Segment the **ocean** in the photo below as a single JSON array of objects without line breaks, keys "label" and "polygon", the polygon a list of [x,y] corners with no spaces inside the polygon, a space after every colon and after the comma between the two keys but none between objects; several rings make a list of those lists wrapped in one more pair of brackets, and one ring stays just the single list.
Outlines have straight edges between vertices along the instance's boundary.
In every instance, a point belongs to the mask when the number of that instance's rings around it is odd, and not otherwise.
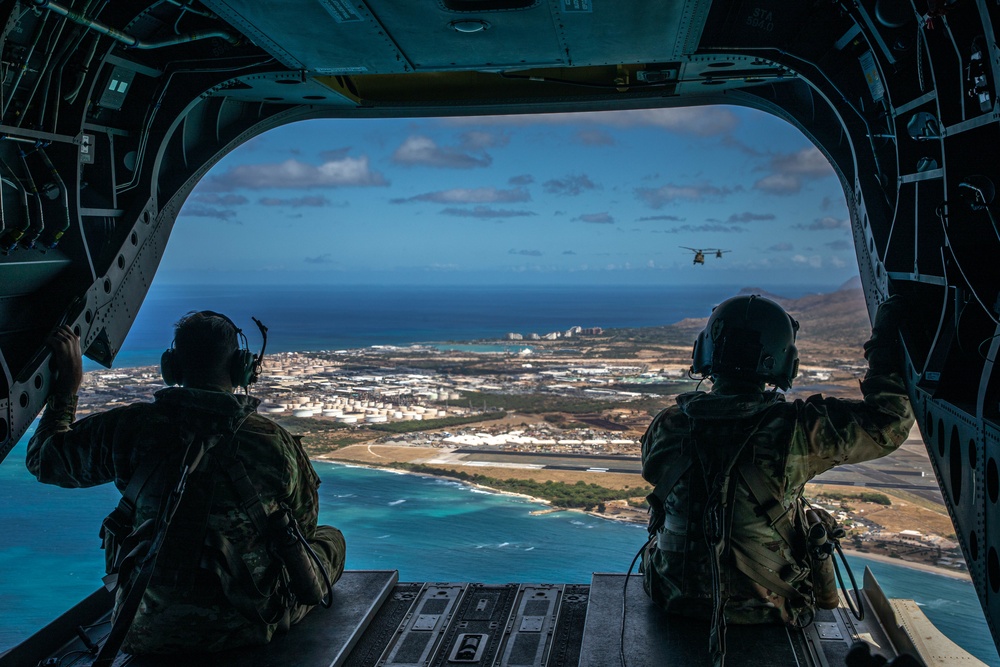
[{"label": "ocean", "polygon": [[[116,366],[153,365],[169,342],[169,325],[189,310],[211,309],[226,313],[251,333],[251,348],[260,345],[249,316],[260,317],[270,328],[268,351],[337,349],[370,345],[489,339],[510,331],[543,333],[576,325],[610,327],[658,325],[706,315],[712,305],[736,292],[738,288],[521,288],[303,288],[242,286],[221,288],[153,287],[119,356]],[[320,521],[338,526],[348,539],[348,569],[398,569],[402,581],[439,581],[588,583],[593,571],[624,571],[644,539],[644,529],[571,512],[532,515],[540,506],[520,498],[485,492],[445,480],[323,463],[316,464],[322,480]],[[99,586],[104,564],[97,533],[102,518],[117,502],[118,494],[110,485],[81,491],[39,485],[23,467],[26,436],[0,466],[0,530],[5,537],[0,550],[0,652],[20,641]],[[970,582],[884,563],[853,558],[856,577],[869,565],[889,597],[914,598],[942,631],[985,663],[1000,667],[1000,661]],[[769,291],[791,297],[822,289],[771,287]]]},{"label": "ocean", "polygon": [[[245,331],[255,352],[261,341],[251,315],[269,327],[268,351],[310,351],[448,341],[457,342],[502,338],[508,332],[543,334],[552,331],[564,331],[573,326],[613,328],[666,325],[690,317],[706,317],[714,305],[739,291],[740,286],[583,286],[332,286],[237,285],[221,286],[162,285],[154,283],[116,360],[116,366],[136,366],[158,364],[161,353],[171,344],[173,324],[190,310],[212,310],[226,314]],[[831,291],[835,286],[766,286],[765,290],[795,299],[809,293]],[[91,362],[87,369],[98,367]]]}]

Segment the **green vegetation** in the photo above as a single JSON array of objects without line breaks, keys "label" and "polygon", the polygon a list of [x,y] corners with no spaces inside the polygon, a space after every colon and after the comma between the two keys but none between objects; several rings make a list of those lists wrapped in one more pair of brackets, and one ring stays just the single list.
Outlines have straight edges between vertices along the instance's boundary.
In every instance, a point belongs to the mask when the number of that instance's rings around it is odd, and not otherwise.
[{"label": "green vegetation", "polygon": [[485,421],[501,419],[506,416],[506,412],[500,411],[464,417],[448,417],[436,419],[413,421],[392,422],[381,424],[367,425],[370,430],[393,433],[406,433],[431,430]]},{"label": "green vegetation", "polygon": [[544,499],[559,507],[588,509],[595,507],[606,501],[632,497],[636,491],[628,489],[620,490],[607,488],[579,481],[574,484],[560,482],[493,478],[483,475],[443,469],[419,464],[394,463],[393,467],[401,467],[413,472],[445,476],[507,492],[521,494]]},{"label": "green vegetation", "polygon": [[861,501],[887,506],[891,506],[891,500],[887,495],[876,492],[863,492],[858,494],[858,496]]},{"label": "green vegetation", "polygon": [[499,409],[511,412],[530,414],[561,412],[576,414],[599,412],[613,406],[611,402],[607,401],[591,400],[537,393],[515,394],[497,394],[478,392],[463,392],[463,399],[468,401],[474,408]]},{"label": "green vegetation", "polygon": [[847,500],[854,500],[887,506],[891,506],[891,500],[887,495],[877,492],[862,492],[853,494],[826,490],[821,497],[840,502],[843,506]]},{"label": "green vegetation", "polygon": [[303,447],[308,455],[322,454],[348,446],[368,441],[372,438],[367,432],[351,432],[334,434],[328,433],[312,433],[305,435],[302,440]]},{"label": "green vegetation", "polygon": [[351,429],[351,425],[338,423],[328,419],[319,419],[303,417],[293,417],[292,416],[275,418],[276,422],[294,435],[306,433],[319,433],[337,430],[347,430]]}]

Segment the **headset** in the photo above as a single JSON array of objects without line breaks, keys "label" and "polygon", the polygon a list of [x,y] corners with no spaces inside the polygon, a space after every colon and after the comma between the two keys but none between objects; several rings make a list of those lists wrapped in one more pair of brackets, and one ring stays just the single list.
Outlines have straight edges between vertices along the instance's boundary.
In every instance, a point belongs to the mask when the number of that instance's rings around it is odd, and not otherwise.
[{"label": "headset", "polygon": [[[259,354],[254,354],[250,351],[247,338],[243,331],[228,317],[220,313],[205,310],[197,313],[206,316],[220,318],[229,324],[235,331],[240,342],[240,347],[233,352],[229,364],[230,380],[233,386],[248,390],[249,386],[258,380],[262,369],[262,364],[267,342],[267,334],[268,328],[255,317],[250,317],[261,332],[263,342]],[[162,380],[169,386],[179,385],[184,382],[182,367],[173,343],[161,356],[160,369]]]}]

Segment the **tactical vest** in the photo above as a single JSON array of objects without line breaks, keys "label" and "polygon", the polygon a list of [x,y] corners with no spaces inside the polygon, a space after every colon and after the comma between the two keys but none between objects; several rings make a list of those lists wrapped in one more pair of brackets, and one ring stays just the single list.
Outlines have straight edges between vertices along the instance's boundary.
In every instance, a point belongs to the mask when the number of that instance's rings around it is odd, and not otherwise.
[{"label": "tactical vest", "polygon": [[135,471],[118,505],[103,522],[101,532],[108,575],[103,579],[110,590],[120,589],[119,599],[127,593],[135,572],[147,557],[161,516],[136,524],[138,502],[158,504],[162,513],[168,495],[175,490],[184,452],[191,446],[203,449],[204,453],[186,479],[180,499],[170,519],[169,534],[162,540],[149,581],[150,586],[185,588],[203,585],[207,576],[217,580],[228,602],[250,622],[268,625],[280,622],[296,601],[288,589],[288,577],[280,559],[268,556],[265,571],[252,573],[243,558],[243,546],[234,545],[224,532],[212,526],[212,517],[220,514],[216,505],[221,496],[235,492],[239,506],[248,516],[262,548],[268,543],[268,518],[258,493],[237,456],[236,424],[231,424],[228,431],[203,437],[183,428],[174,455],[163,458],[147,457]]},{"label": "tactical vest", "polygon": [[[648,500],[650,507],[649,539],[662,551],[683,555],[682,571],[671,573],[675,583],[679,574],[680,596],[690,599],[704,598],[706,578],[711,586],[711,648],[718,665],[725,653],[726,605],[733,593],[734,573],[739,572],[757,585],[784,598],[779,610],[783,621],[801,627],[811,622],[817,602],[814,582],[820,572],[811,562],[805,501],[799,496],[786,508],[781,481],[766,477],[755,464],[756,450],[753,438],[772,408],[746,419],[732,420],[691,419],[690,435],[684,439],[680,457],[662,473]],[[663,505],[683,478],[687,490],[686,525],[674,525],[684,522],[684,512],[667,513]],[[761,525],[762,521],[771,527],[783,544],[763,544],[751,538],[742,528]],[[822,606],[829,608],[830,579],[823,576]],[[652,568],[645,567],[646,589],[653,595]],[[836,590],[833,586],[833,600],[836,607]]]}]

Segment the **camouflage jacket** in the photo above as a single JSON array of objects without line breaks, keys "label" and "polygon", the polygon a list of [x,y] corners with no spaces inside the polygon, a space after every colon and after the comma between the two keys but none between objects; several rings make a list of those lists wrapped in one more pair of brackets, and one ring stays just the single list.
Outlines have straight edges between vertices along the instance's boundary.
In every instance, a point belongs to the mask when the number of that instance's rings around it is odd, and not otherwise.
[{"label": "camouflage jacket", "polygon": [[[177,483],[186,438],[224,434],[217,449],[233,444],[261,498],[266,514],[272,513],[281,502],[288,505],[307,538],[316,538],[319,479],[300,444],[286,430],[255,412],[259,399],[224,392],[185,388],[167,388],[156,393],[154,403],[140,403],[117,408],[73,422],[77,398],[51,397],[27,450],[26,466],[41,482],[74,488],[113,482],[122,493],[144,460],[161,460],[137,497],[133,528],[157,515],[162,500]],[[188,650],[213,651],[268,642],[281,623],[250,622],[230,600],[241,591],[225,593],[218,579],[196,564],[185,574],[161,550],[151,583],[144,596],[123,647],[129,653],[167,653]],[[273,618],[284,609],[277,590],[277,574],[263,536],[250,520],[228,478],[212,465],[201,465],[189,478],[183,502],[211,502],[207,528],[172,524],[164,548],[170,545],[175,553],[194,553],[197,560],[205,533],[224,535],[247,566],[259,590],[266,596],[260,615]],[[332,550],[343,552],[343,538]],[[229,436],[242,421],[234,441]]]},{"label": "camouflage jacket", "polygon": [[[756,476],[752,465],[780,505],[778,514],[787,513],[793,524],[802,518],[798,505],[805,483],[837,465],[866,461],[890,454],[904,441],[915,419],[902,379],[896,374],[871,376],[861,383],[862,401],[815,396],[786,403],[782,395],[773,392],[735,395],[695,392],[678,396],[677,404],[658,413],[642,439],[642,475],[652,485],[669,476],[672,467],[693,459],[699,461],[685,472],[664,499],[664,521],[642,558],[645,590],[656,603],[670,612],[706,618],[712,615],[713,596],[709,549],[705,544],[703,522],[707,483],[695,477],[705,469],[701,461],[739,451],[730,481],[729,506],[731,530],[728,547],[720,557],[722,596],[726,601],[726,618],[732,623],[795,622],[804,607],[811,610],[805,537],[790,544],[772,525],[765,508],[760,507],[741,471]],[[775,575],[802,593],[798,600],[789,599],[746,575],[736,559],[755,551],[766,560],[774,554]]]}]

